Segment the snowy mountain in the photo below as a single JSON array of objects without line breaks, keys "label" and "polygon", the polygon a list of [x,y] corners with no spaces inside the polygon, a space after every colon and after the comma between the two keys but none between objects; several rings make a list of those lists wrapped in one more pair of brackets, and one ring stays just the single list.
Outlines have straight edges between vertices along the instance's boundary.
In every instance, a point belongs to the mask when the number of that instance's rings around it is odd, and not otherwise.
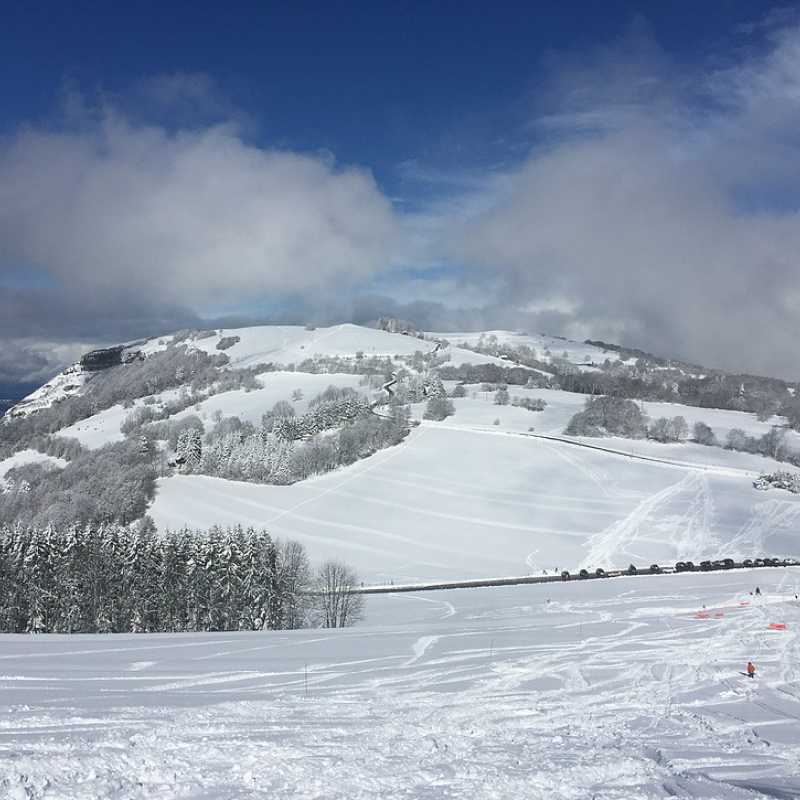
[{"label": "snowy mountain", "polygon": [[[649,438],[566,436],[564,431],[587,402],[587,381],[654,397],[697,395],[706,402],[711,388],[733,384],[729,406],[793,408],[793,387],[721,375],[610,346],[508,332],[420,334],[341,325],[332,328],[270,327],[183,333],[104,351],[69,369],[10,411],[1,433],[22,432],[3,450],[4,503],[9,503],[21,480],[45,482],[65,473],[64,458],[89,465],[112,445],[147,437],[156,472],[153,496],[135,506],[161,531],[242,524],[305,544],[313,559],[344,558],[367,584],[508,576],[686,560],[796,555],[799,496],[783,489],[759,490],[753,485],[760,476],[786,470],[800,440],[783,415],[644,399],[635,401],[651,431],[658,421],[683,419],[684,433],[667,442]],[[222,470],[174,463],[181,432],[195,426],[199,457],[210,457],[215,430],[234,431],[237,443],[263,431],[264,419],[277,405],[306,422],[316,399],[332,387],[364,397],[378,414],[389,414],[387,400],[400,400],[414,422],[400,442],[331,469],[304,466],[301,478],[228,480]],[[293,459],[323,452],[333,433],[330,427],[292,442]],[[442,419],[424,418],[434,385],[452,404],[453,414]],[[717,447],[692,441],[697,428],[709,429]],[[780,463],[763,445],[780,437]],[[742,438],[750,447],[724,446]],[[218,448],[229,441],[216,434]]]},{"label": "snowy mountain", "polygon": [[[417,335],[345,326],[327,329],[269,328],[184,333],[105,351],[68,371],[16,408],[0,429],[1,508],[62,514],[67,502],[94,513],[76,473],[118,514],[141,464],[154,490],[141,509],[159,532],[242,524],[303,544],[313,560],[345,559],[370,589],[385,588],[386,594],[365,594],[365,622],[353,628],[214,633],[4,636],[0,682],[0,795],[10,798],[318,798],[553,798],[557,800],[800,797],[800,692],[796,684],[799,567],[784,566],[432,591],[391,591],[418,582],[513,577],[692,560],[798,555],[798,495],[766,476],[795,473],[794,388],[727,376],[614,348],[504,332]],[[254,436],[274,449],[289,421],[308,426],[281,441],[291,452],[284,483],[202,473],[220,469],[221,446],[242,470]],[[401,439],[341,465],[310,458],[353,443],[353,425],[332,412],[363,405],[364,447],[391,415],[406,422]],[[565,435],[576,416],[597,407],[589,385],[628,392],[634,403],[602,406],[603,423],[622,435]],[[452,404],[452,414],[428,414],[442,400]],[[749,660],[756,665],[755,679],[743,674]]]}]

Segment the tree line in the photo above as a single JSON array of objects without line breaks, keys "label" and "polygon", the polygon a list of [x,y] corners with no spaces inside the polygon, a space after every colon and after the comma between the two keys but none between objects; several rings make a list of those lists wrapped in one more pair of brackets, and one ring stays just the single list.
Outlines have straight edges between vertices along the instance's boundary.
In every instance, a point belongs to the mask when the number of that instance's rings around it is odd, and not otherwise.
[{"label": "tree line", "polygon": [[[635,439],[647,438],[666,443],[675,443],[685,440],[689,434],[689,425],[681,414],[670,418],[662,417],[650,422],[639,404],[629,399],[607,396],[587,397],[583,410],[573,415],[564,431],[564,435],[593,437],[614,436]],[[744,430],[736,428],[729,430],[724,443],[720,443],[713,430],[706,423],[696,422],[692,428],[692,437],[695,442],[707,446],[721,446],[726,449],[749,453],[800,466],[800,453],[789,446],[786,427],[774,426],[760,437],[748,436]]]},{"label": "tree line", "polygon": [[391,402],[382,414],[374,413],[367,399],[352,391],[336,390],[343,392],[340,398],[313,402],[307,414],[295,416],[290,404],[282,401],[263,416],[260,428],[232,417],[221,418],[210,432],[203,436],[204,426],[199,417],[191,416],[179,421],[166,436],[167,444],[174,450],[176,465],[185,473],[201,474],[234,480],[285,485],[353,463],[380,450],[400,443],[410,431],[409,411],[397,402]]},{"label": "tree line", "polygon": [[72,633],[183,632],[294,629],[308,626],[339,627],[355,624],[363,615],[363,596],[350,592],[357,584],[357,576],[346,564],[330,560],[313,570],[303,546],[294,541],[276,542],[265,532],[239,526],[225,529],[216,526],[207,531],[179,530],[160,536],[147,524],[132,528],[115,525],[70,526],[65,529],[0,526],[0,633]]},{"label": "tree line", "polygon": [[462,342],[459,347],[506,359],[513,364],[506,366],[492,364],[480,365],[442,366],[441,373],[443,378],[472,384],[486,382],[524,385],[533,381],[539,386],[595,396],[599,395],[657,402],[671,402],[689,406],[742,411],[755,414],[762,422],[774,415],[784,416],[793,430],[800,430],[800,397],[795,386],[780,379],[745,374],[731,375],[719,371],[656,356],[638,350],[587,340],[586,344],[617,353],[617,360],[605,359],[602,364],[593,364],[587,354],[584,369],[546,350],[541,355],[529,346],[499,343],[494,335],[481,337],[478,343],[471,347]]}]

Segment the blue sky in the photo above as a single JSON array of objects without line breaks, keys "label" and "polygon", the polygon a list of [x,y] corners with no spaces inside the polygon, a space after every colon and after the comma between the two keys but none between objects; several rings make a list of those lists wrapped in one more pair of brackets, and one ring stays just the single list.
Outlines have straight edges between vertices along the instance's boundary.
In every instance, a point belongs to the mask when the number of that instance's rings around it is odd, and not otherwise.
[{"label": "blue sky", "polygon": [[800,379],[796,344],[800,330],[800,136],[800,13],[792,6],[746,0],[643,2],[80,2],[32,2],[4,4],[0,23],[0,387],[42,380],[89,348],[185,328],[256,321],[328,324],[403,315],[425,330],[510,328],[610,341],[725,369]]}]

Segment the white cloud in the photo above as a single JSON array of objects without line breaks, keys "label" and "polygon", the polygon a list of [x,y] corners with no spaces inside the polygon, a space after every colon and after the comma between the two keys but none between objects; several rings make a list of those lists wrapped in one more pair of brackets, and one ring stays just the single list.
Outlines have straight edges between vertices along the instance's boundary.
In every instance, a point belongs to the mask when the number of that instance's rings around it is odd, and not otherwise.
[{"label": "white cloud", "polygon": [[[25,313],[47,292],[54,319],[59,317],[55,293],[71,306],[72,340],[87,341],[86,326],[74,324],[82,303],[139,336],[174,329],[178,318],[278,309],[283,300],[300,315],[315,309],[326,321],[338,309],[356,308],[361,316],[393,307],[418,310],[420,326],[469,319],[478,327],[516,327],[579,338],[603,339],[732,370],[800,378],[795,342],[800,338],[800,215],[800,29],[771,25],[749,31],[739,62],[709,59],[707,67],[679,63],[657,45],[639,20],[621,43],[572,54],[550,54],[548,84],[521,139],[536,141],[521,164],[483,169],[470,163],[445,173],[413,160],[399,167],[402,180],[421,189],[400,218],[366,169],[338,167],[330,153],[310,155],[256,147],[244,138],[242,124],[209,77],[180,75],[141,82],[136,91],[159,105],[168,124],[141,124],[132,99],[91,109],[75,91],[68,96],[71,130],[28,129],[0,144],[0,285],[3,265],[17,278],[21,266],[38,271],[38,280],[6,296],[15,320],[16,297],[26,298]],[[39,319],[36,336],[57,338]]]},{"label": "white cloud", "polygon": [[328,286],[355,285],[372,277],[386,262],[397,238],[397,223],[390,204],[365,169],[336,167],[328,160],[290,152],[262,149],[246,143],[233,126],[222,125],[172,134],[157,126],[134,126],[107,109],[98,122],[69,132],[25,129],[0,149],[0,263],[26,263],[62,289],[98,297],[177,301],[210,314],[259,295],[280,296],[324,292]]},{"label": "white cloud", "polygon": [[61,342],[52,342],[20,338],[4,338],[3,346],[0,350],[0,386],[9,386],[20,383],[44,383],[66,364],[77,362],[82,354],[93,348],[87,345],[77,344],[66,345]]},{"label": "white cloud", "polygon": [[[492,206],[451,231],[450,249],[465,262],[484,267],[486,285],[503,282],[507,304],[536,322],[546,308],[560,313],[563,335],[602,338],[719,367],[799,378],[796,343],[800,334],[800,272],[796,267],[800,243],[800,182],[800,141],[797,136],[800,114],[800,29],[783,29],[766,55],[688,78],[686,71],[650,46],[603,50],[587,61],[553,60],[562,71],[553,84],[564,92],[564,105],[548,108],[543,122],[550,135],[519,169],[490,185]],[[636,74],[636,85],[622,85]]]}]

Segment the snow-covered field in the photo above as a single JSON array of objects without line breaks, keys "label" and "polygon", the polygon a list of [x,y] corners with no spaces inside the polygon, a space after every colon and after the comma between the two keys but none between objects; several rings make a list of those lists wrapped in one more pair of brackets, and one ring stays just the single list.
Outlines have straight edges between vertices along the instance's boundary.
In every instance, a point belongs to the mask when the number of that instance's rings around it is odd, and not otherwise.
[{"label": "snow-covered field", "polygon": [[[654,798],[800,798],[800,688],[797,683],[800,566],[366,596],[366,623],[346,630],[165,635],[3,636],[0,651],[0,798],[58,800],[295,798],[299,800],[583,798],[635,800]],[[288,486],[257,485],[182,474],[160,479],[151,514],[159,530],[241,524],[304,543],[312,562],[341,558],[370,586],[502,577],[717,558],[800,555],[800,496],[779,489],[755,490],[754,478],[783,466],[763,457],[685,442],[671,445],[623,439],[566,439],[562,431],[586,398],[565,392],[509,386],[510,397],[545,400],[543,412],[494,403],[493,393],[476,384],[455,400],[456,414],[441,423],[422,420],[423,403],[411,407],[416,425],[404,442],[347,467]],[[221,336],[238,335],[241,341],[226,350],[232,365],[287,364],[311,356],[407,356],[438,349],[433,342],[345,325],[319,331],[296,327],[223,331],[194,343],[214,354]],[[291,399],[299,414],[329,383],[360,387],[359,376],[285,371],[260,374],[261,388],[215,395],[186,410],[211,427],[220,413],[257,423],[276,401]],[[734,427],[759,438],[783,420],[758,421],[752,414],[645,402],[650,419],[676,416],[710,425],[721,442]],[[128,411],[117,405],[65,430],[90,449],[116,439]],[[586,364],[606,358],[603,349],[541,337],[507,334],[520,343]],[[0,480],[14,466],[46,456],[24,451],[0,462]],[[452,363],[492,360],[451,346]],[[741,674],[750,659],[757,667],[754,681]],[[798,434],[786,432],[788,445],[800,450]]]},{"label": "snow-covered field", "polygon": [[[68,800],[154,798],[366,800],[373,798],[555,798],[641,800],[652,798],[800,798],[800,690],[797,679],[800,570],[774,568],[720,573],[670,575],[367,597],[367,624],[340,630],[190,635],[6,636],[0,657],[0,791],[4,797]],[[741,674],[749,659],[757,666],[753,681]]]},{"label": "snow-covered field", "polygon": [[0,459],[0,492],[6,486],[5,475],[10,468],[26,464],[35,463],[49,464],[55,467],[63,467],[67,463],[64,459],[52,457],[31,449],[26,449],[15,453],[12,457],[5,459]]},{"label": "snow-covered field", "polygon": [[[583,406],[583,397],[564,392],[532,390],[527,394],[547,400],[543,413],[493,404],[479,393],[456,401],[457,414],[440,423],[423,423],[401,444],[343,469],[287,487],[234,483],[205,476],[176,476],[161,480],[151,514],[160,530],[188,527],[203,529],[215,524],[263,527],[274,537],[301,541],[314,561],[336,558],[346,560],[366,583],[408,582],[534,574],[593,566],[606,568],[726,557],[799,556],[800,497],[783,490],[757,491],[752,484],[761,471],[775,471],[777,463],[758,456],[687,443],[672,445],[622,439],[587,439],[580,443],[557,440],[571,415]],[[770,426],[742,413],[713,411],[705,416],[718,426],[742,427],[752,435],[762,435]],[[676,405],[674,414],[692,410]]]}]

